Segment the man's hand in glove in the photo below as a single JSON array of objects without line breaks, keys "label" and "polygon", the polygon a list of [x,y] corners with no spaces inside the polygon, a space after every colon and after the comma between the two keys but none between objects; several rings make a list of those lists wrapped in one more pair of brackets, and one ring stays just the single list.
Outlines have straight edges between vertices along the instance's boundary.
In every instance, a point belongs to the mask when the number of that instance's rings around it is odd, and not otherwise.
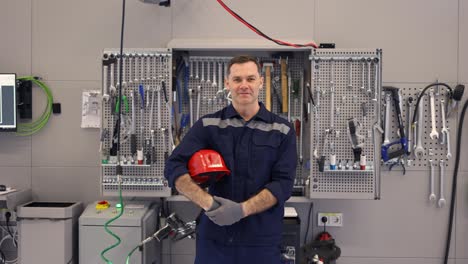
[{"label": "man's hand in glove", "polygon": [[225,199],[220,197],[214,196],[214,201],[218,202],[220,205],[219,207],[213,210],[210,210],[205,213],[214,223],[220,226],[231,225],[239,221],[245,216],[242,207],[240,203],[237,203],[228,199]]}]

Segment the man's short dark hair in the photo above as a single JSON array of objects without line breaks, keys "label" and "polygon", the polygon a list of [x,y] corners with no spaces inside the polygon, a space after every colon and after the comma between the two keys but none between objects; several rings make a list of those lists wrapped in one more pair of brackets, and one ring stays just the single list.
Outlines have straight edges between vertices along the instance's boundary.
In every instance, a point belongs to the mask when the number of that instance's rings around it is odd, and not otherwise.
[{"label": "man's short dark hair", "polygon": [[233,64],[241,64],[249,62],[254,62],[256,65],[260,76],[261,74],[261,68],[260,64],[257,59],[258,58],[248,55],[239,55],[241,56],[236,56],[231,59],[228,65],[227,72],[228,77],[230,73],[230,69]]}]

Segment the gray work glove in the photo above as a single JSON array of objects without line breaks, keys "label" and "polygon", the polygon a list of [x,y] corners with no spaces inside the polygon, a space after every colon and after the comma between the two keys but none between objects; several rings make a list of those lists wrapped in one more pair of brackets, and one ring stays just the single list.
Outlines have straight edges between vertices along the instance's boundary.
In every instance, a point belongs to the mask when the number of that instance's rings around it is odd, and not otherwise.
[{"label": "gray work glove", "polygon": [[225,199],[220,197],[214,196],[214,201],[218,202],[220,205],[219,207],[213,210],[210,210],[205,213],[214,223],[220,226],[231,225],[237,222],[243,218],[244,214],[240,203],[237,203],[228,199]]}]

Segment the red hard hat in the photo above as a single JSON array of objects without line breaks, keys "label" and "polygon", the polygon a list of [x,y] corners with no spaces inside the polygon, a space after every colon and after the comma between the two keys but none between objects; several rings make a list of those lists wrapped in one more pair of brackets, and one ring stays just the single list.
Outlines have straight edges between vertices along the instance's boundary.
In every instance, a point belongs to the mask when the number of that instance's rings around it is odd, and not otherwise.
[{"label": "red hard hat", "polygon": [[207,149],[203,149],[194,153],[188,162],[188,166],[189,172],[192,178],[196,183],[201,184],[205,183],[212,177],[216,177],[216,180],[218,180],[224,176],[230,174],[230,170],[226,166],[224,161],[221,155],[217,152],[213,150]]}]

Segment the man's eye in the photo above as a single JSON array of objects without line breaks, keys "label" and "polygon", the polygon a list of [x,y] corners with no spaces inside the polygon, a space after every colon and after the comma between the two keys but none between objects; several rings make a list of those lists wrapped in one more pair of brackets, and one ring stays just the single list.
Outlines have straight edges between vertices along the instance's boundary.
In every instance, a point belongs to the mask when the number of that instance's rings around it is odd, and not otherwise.
[{"label": "man's eye", "polygon": [[246,79],[250,82],[252,82],[256,80],[254,77],[253,77]]}]

